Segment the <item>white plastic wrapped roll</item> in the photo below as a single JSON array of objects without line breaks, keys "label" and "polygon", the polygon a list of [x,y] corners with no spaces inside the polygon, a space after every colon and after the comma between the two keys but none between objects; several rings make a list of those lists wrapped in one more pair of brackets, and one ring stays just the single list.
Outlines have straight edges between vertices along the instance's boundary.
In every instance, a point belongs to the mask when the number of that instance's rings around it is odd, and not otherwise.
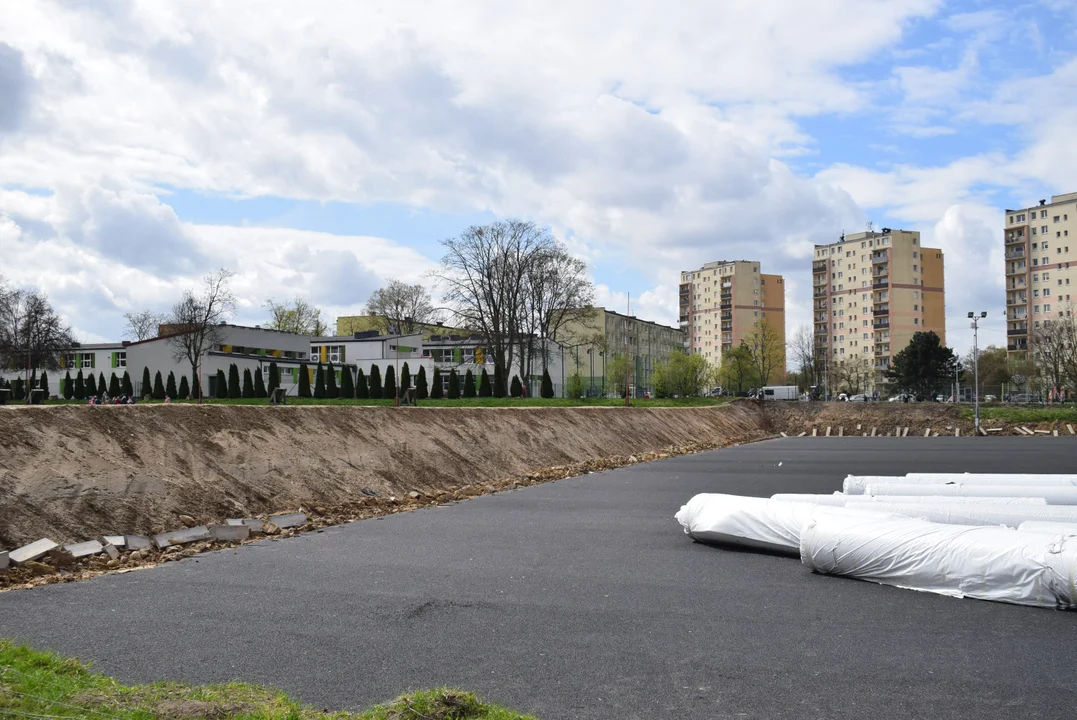
[{"label": "white plastic wrapped roll", "polygon": [[863,511],[841,507],[816,506],[809,503],[785,502],[770,499],[721,494],[700,494],[693,497],[675,516],[687,534],[699,541],[721,543],[794,555],[799,554],[801,528],[815,515],[826,513],[862,515],[866,517],[885,518],[898,516],[872,509]]},{"label": "white plastic wrapped roll", "polygon": [[1043,497],[1049,505],[1077,505],[1077,487],[1071,486],[998,485],[950,484],[884,483],[867,485],[867,494],[877,497],[902,496],[931,496],[1008,497]]},{"label": "white plastic wrapped roll", "polygon": [[894,495],[893,502],[881,501],[877,509],[912,517],[921,518],[939,523],[962,525],[1004,525],[1015,528],[1027,521],[1041,521],[1071,523],[1077,523],[1077,507],[1072,506],[1032,505],[1016,506],[977,504],[909,503],[901,502],[904,498]]},{"label": "white plastic wrapped roll", "polygon": [[950,526],[913,519],[862,518],[855,515],[818,514],[803,528],[800,559],[811,569],[819,573],[841,575],[898,587],[958,597],[968,597],[1048,608],[1077,609],[1077,540],[1026,533],[1004,528]]},{"label": "white plastic wrapped roll", "polygon": [[903,477],[897,476],[860,476],[850,475],[843,481],[843,492],[848,495],[858,495],[865,494],[867,485],[871,484],[890,483],[944,484],[956,483],[970,485],[998,485],[1077,486],[1077,475],[1064,474],[975,474],[931,473],[911,473]]},{"label": "white plastic wrapped roll", "polygon": [[856,495],[848,496],[842,495],[844,506],[867,505],[877,505],[883,502],[894,502],[924,504],[924,503],[937,504],[941,503],[978,505],[982,504],[997,505],[1030,505],[1043,506],[1048,503],[1044,498],[1020,497],[1010,497],[946,496],[937,495],[919,496],[888,496]]},{"label": "white plastic wrapped roll", "polygon": [[1060,535],[1072,537],[1077,536],[1077,523],[1069,523],[1042,521],[1025,521],[1018,526],[1019,532],[1031,532],[1045,534]]},{"label": "white plastic wrapped roll", "polygon": [[847,497],[841,493],[827,494],[808,494],[782,493],[773,495],[772,494],[771,499],[776,501],[789,502],[810,503],[809,504],[840,507],[845,505]]},{"label": "white plastic wrapped roll", "polygon": [[1071,474],[1022,474],[988,473],[977,474],[963,473],[908,473],[905,477],[905,482],[944,483],[956,482],[961,483],[983,483],[1009,485],[1014,484],[1050,485],[1059,484],[1077,485],[1077,475]]}]

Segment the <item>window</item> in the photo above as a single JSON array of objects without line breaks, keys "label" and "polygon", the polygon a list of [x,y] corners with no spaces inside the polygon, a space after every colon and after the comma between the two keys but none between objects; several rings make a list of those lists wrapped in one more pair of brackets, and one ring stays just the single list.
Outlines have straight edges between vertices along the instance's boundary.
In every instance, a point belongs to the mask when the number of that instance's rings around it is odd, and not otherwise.
[{"label": "window", "polygon": [[919,318],[914,318],[914,325],[918,325],[919,323]]},{"label": "window", "polygon": [[917,264],[913,264],[913,272],[917,272],[918,271],[917,266]]},{"label": "window", "polygon": [[918,312],[919,310],[919,308],[917,304],[914,304],[914,312]]},{"label": "window", "polygon": [[1050,296],[1051,292],[1050,288],[1044,288],[1043,292],[1043,296],[1046,297]]},{"label": "window", "polygon": [[1058,223],[1060,219],[1059,216],[1054,216],[1053,218],[1053,222],[1056,223]]},{"label": "window", "polygon": [[1041,210],[1040,213],[1040,217],[1042,218],[1046,218],[1047,216],[1047,211],[1045,210]]},{"label": "window", "polygon": [[1042,244],[1042,249],[1046,250],[1049,249],[1049,246],[1047,242],[1045,240]]},{"label": "window", "polygon": [[1041,306],[1039,305],[1034,305],[1034,313],[1040,313],[1041,311]]},{"label": "window", "polygon": [[912,256],[915,260],[918,256],[918,255],[917,251],[913,251]]},{"label": "window", "polygon": [[1039,281],[1039,274],[1033,274],[1032,278],[1033,282],[1035,282]]},{"label": "window", "polygon": [[1041,292],[1037,289],[1034,289],[1033,292],[1033,297],[1036,298],[1040,296],[1039,293]]},{"label": "window", "polygon": [[1038,266],[1038,259],[1034,258],[1032,261],[1032,265],[1035,267],[1036,266]]},{"label": "window", "polygon": [[1049,304],[1045,304],[1044,307],[1044,312],[1050,312],[1051,310],[1051,305]]},{"label": "window", "polygon": [[1042,275],[1044,281],[1045,280],[1046,281],[1050,279],[1050,274],[1046,272],[1045,271]]},{"label": "window", "polygon": [[1042,226],[1041,229],[1041,234],[1042,234],[1046,235],[1048,232],[1048,227],[1046,226]]}]

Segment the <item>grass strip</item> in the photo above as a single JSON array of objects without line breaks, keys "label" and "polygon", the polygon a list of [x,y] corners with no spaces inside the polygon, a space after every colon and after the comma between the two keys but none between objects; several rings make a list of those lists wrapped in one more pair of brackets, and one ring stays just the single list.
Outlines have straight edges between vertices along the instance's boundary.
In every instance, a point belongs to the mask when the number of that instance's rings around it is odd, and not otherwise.
[{"label": "grass strip", "polygon": [[90,720],[465,720],[537,720],[533,717],[484,702],[471,693],[445,688],[407,693],[392,701],[358,713],[306,707],[279,691],[239,682],[201,686],[172,683],[126,686],[107,676],[95,673],[80,661],[0,640],[0,718],[43,720],[83,718]]}]

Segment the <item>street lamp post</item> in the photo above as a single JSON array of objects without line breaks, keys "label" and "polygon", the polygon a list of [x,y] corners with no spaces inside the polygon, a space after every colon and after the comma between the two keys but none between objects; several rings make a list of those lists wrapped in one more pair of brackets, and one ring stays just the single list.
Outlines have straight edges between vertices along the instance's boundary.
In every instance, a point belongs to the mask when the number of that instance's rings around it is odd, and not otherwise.
[{"label": "street lamp post", "polygon": [[981,312],[979,316],[972,312],[968,312],[968,316],[972,321],[971,327],[974,329],[974,386],[975,432],[981,434],[979,404],[978,358],[978,321],[987,317],[987,312]]}]

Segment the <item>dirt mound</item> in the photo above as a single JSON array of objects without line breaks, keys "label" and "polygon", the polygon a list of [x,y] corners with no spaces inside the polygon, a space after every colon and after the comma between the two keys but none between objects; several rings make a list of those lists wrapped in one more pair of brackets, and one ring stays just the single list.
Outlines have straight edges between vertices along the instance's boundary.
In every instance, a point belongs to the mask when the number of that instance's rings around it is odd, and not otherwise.
[{"label": "dirt mound", "polygon": [[761,439],[772,434],[755,402],[722,407],[682,409],[560,408],[456,409],[340,407],[195,406],[187,405],[16,407],[0,408],[0,547],[11,548],[47,535],[58,542],[73,542],[107,534],[149,534],[181,527],[180,513],[203,523],[294,508],[359,504],[369,497],[407,496],[413,490],[427,498],[468,487],[476,494],[502,487],[514,478],[552,479],[603,466],[604,458],[616,465],[656,456]]},{"label": "dirt mound", "polygon": [[923,435],[926,430],[952,435],[959,428],[962,435],[974,433],[973,421],[964,417],[961,408],[946,404],[862,403],[817,403],[768,403],[765,408],[766,417],[773,429],[795,435],[815,429],[822,435],[829,426],[835,436],[842,427],[844,435],[861,435],[865,433],[880,435],[895,434],[899,429],[909,428],[908,435]]}]

